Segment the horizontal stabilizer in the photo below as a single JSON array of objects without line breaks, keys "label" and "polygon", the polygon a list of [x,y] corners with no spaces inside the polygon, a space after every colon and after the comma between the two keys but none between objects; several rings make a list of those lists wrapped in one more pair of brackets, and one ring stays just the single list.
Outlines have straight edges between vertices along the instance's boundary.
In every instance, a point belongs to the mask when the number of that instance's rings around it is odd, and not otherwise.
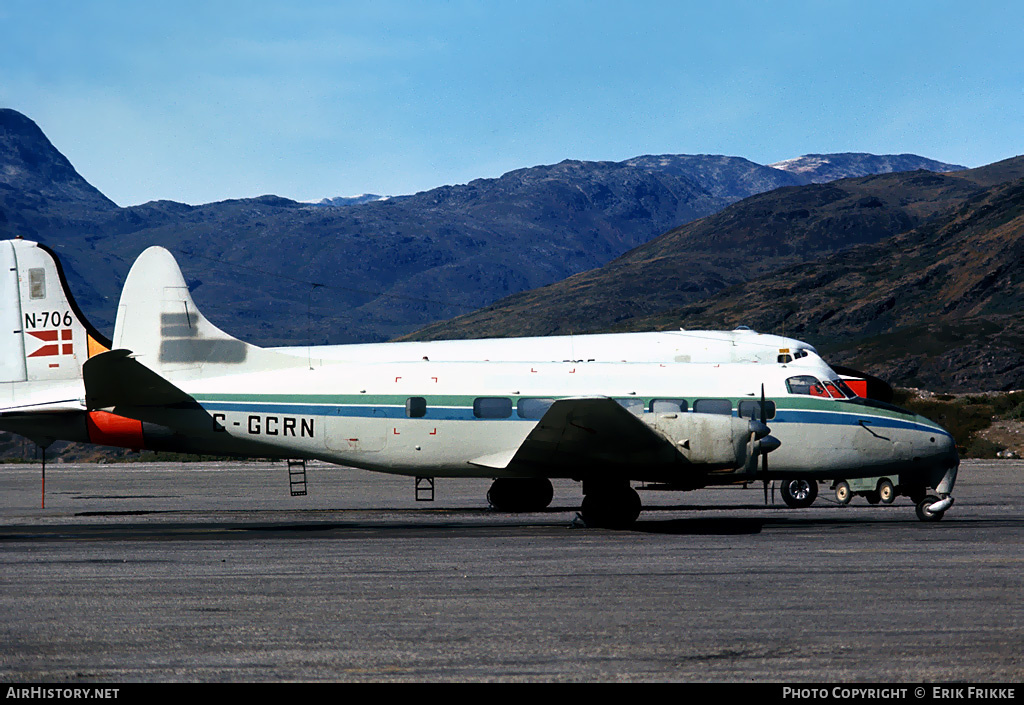
[{"label": "horizontal stabilizer", "polygon": [[6,406],[0,412],[0,416],[17,415],[50,414],[57,414],[71,412],[83,412],[87,410],[80,399],[64,399],[66,400],[49,401],[45,402]]},{"label": "horizontal stabilizer", "polygon": [[196,403],[193,398],[177,387],[133,358],[130,350],[119,349],[103,353],[88,360],[83,367],[83,371],[86,393],[86,405],[89,410],[104,409],[120,406],[137,407],[165,406]]}]

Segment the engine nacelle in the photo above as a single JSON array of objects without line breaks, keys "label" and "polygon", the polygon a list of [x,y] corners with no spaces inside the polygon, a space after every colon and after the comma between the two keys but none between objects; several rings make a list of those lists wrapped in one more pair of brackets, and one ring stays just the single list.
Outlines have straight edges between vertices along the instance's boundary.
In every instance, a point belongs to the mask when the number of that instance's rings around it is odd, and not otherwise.
[{"label": "engine nacelle", "polygon": [[[652,420],[653,427],[670,441],[685,460],[710,472],[726,472],[739,471],[752,474],[756,471],[757,454],[765,440],[775,440],[768,435],[769,429],[759,421],[721,414],[694,413],[657,413]],[[766,443],[765,450],[778,446],[776,440],[774,446],[771,442]]]}]

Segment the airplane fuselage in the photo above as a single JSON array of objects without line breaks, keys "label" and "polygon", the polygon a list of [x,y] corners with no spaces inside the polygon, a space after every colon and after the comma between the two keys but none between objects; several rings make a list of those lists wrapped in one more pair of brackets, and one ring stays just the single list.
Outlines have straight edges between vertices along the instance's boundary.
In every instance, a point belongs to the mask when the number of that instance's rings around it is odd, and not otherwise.
[{"label": "airplane fuselage", "polygon": [[[331,364],[179,382],[179,386],[198,402],[199,408],[115,408],[116,413],[184,431],[210,451],[311,458],[383,472],[418,476],[457,477],[545,476],[579,477],[579,466],[536,469],[516,463],[503,467],[477,460],[519,448],[553,400],[586,397],[613,398],[671,443],[683,442],[676,427],[685,414],[758,418],[763,384],[767,426],[782,445],[770,453],[770,476],[829,478],[871,476],[883,472],[942,474],[956,463],[951,435],[931,421],[896,408],[855,400],[813,397],[789,392],[786,380],[804,376],[819,368],[796,365],[666,365],[655,363],[407,363]],[[694,481],[695,474],[705,478],[697,485],[749,480],[749,468],[707,469],[684,458],[639,467],[627,455],[605,469],[633,480]]]}]

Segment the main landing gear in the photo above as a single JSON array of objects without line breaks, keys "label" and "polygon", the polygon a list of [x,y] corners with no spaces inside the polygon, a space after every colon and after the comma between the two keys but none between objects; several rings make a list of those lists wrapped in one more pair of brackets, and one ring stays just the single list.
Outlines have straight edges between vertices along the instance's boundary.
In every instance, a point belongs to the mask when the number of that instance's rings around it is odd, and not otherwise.
[{"label": "main landing gear", "polygon": [[584,522],[590,527],[598,528],[625,529],[633,525],[641,512],[642,506],[639,496],[626,480],[619,482],[604,482],[598,483],[584,482],[583,489],[584,495],[581,514]]},{"label": "main landing gear", "polygon": [[[627,480],[619,481],[583,482],[584,495],[581,511],[581,516],[586,525],[593,528],[624,529],[633,525],[641,512],[642,506],[640,497]],[[494,480],[487,494],[487,500],[493,509],[504,512],[524,512],[541,511],[549,505],[553,497],[553,487],[547,478],[499,478]]]},{"label": "main landing gear", "polygon": [[496,478],[487,493],[487,499],[492,508],[499,511],[508,512],[520,512],[541,511],[549,505],[553,497],[553,488],[551,482],[546,478]]},{"label": "main landing gear", "polygon": [[783,500],[790,508],[805,508],[811,506],[815,500],[818,493],[818,485],[816,480],[800,479],[787,479],[780,482],[780,492]]}]

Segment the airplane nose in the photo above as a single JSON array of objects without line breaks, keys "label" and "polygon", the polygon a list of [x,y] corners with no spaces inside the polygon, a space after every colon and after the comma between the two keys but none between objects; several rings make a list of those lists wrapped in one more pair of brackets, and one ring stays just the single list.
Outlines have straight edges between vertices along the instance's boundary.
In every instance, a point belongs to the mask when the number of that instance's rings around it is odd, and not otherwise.
[{"label": "airplane nose", "polygon": [[954,439],[949,434],[943,434],[937,437],[936,442],[938,446],[939,454],[950,460],[950,464],[958,464],[959,458]]},{"label": "airplane nose", "polygon": [[946,466],[959,463],[959,459],[954,439],[947,433],[937,432],[928,433],[928,455],[939,462],[937,463]]}]

